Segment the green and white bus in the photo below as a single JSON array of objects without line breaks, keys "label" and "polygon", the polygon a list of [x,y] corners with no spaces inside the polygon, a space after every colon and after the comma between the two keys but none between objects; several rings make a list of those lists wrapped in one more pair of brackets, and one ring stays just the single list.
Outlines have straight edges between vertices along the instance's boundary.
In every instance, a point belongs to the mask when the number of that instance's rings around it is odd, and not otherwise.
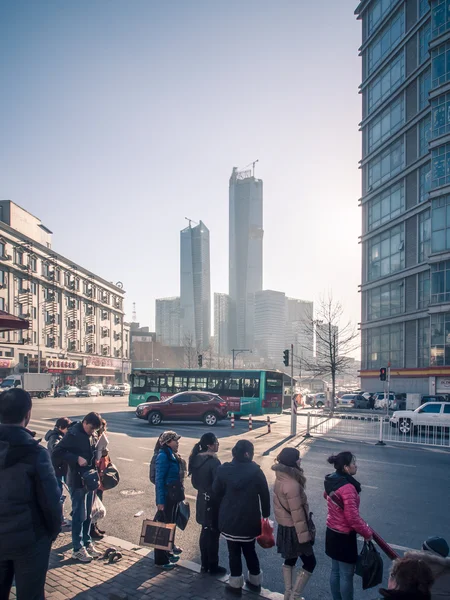
[{"label": "green and white bus", "polygon": [[179,392],[190,391],[207,391],[217,394],[227,403],[229,412],[233,412],[237,416],[249,415],[280,414],[282,410],[283,390],[283,373],[277,371],[255,370],[181,369],[133,369],[130,378],[130,385],[129,406],[136,406],[144,402],[154,402],[166,399]]}]

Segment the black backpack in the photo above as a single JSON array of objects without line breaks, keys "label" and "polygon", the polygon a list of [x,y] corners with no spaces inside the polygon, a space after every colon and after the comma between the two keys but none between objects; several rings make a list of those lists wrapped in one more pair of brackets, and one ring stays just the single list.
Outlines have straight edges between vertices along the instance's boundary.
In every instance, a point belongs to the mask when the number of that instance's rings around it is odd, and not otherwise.
[{"label": "black backpack", "polygon": [[149,474],[150,482],[155,485],[156,483],[156,463],[157,453],[154,453],[154,454],[151,460],[149,470]]}]

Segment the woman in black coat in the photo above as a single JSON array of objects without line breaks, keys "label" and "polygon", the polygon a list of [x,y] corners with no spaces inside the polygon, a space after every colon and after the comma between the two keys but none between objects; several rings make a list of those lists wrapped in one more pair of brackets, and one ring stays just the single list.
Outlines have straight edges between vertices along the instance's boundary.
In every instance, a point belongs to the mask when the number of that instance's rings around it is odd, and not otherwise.
[{"label": "woman in black coat", "polygon": [[260,467],[253,461],[254,449],[253,444],[247,440],[239,440],[232,450],[233,460],[220,466],[213,484],[213,493],[220,500],[219,513],[219,529],[222,535],[227,541],[229,556],[230,571],[229,586],[237,591],[243,587],[242,565],[241,552],[244,556],[249,573],[248,583],[253,586],[258,587],[262,584],[262,575],[258,558],[255,548],[255,540],[261,533],[261,517],[268,518],[270,514],[270,494],[266,478]]},{"label": "woman in black coat", "polygon": [[217,438],[211,431],[203,435],[199,442],[195,444],[189,459],[189,474],[192,478],[192,485],[198,492],[196,506],[196,520],[202,527],[200,538],[200,544],[202,572],[208,572],[212,574],[225,574],[227,569],[219,566],[219,539],[220,533],[218,529],[218,504],[213,495],[212,487],[216,472],[221,463],[217,456],[219,445]]}]

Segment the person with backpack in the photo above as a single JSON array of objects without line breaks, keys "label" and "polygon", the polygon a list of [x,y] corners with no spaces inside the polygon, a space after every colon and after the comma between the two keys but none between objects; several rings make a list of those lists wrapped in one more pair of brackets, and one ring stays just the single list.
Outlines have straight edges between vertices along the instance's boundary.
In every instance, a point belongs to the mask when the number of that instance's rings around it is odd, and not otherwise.
[{"label": "person with backpack", "polygon": [[260,467],[253,461],[254,447],[249,440],[239,440],[232,450],[233,460],[220,466],[217,471],[212,490],[219,503],[219,530],[227,542],[229,557],[230,575],[228,585],[230,591],[239,593],[244,584],[244,580],[242,572],[242,553],[244,556],[249,573],[248,584],[256,588],[260,587],[262,582],[262,574],[259,561],[255,547],[256,539],[261,533],[261,517],[268,518],[270,514],[270,494],[266,478]]},{"label": "person with backpack", "polygon": [[94,497],[94,491],[98,488],[99,482],[98,473],[95,467],[95,452],[97,441],[96,431],[101,427],[101,417],[98,413],[92,412],[84,417],[83,421],[74,424],[55,448],[53,455],[55,461],[65,461],[68,465],[67,483],[71,494],[72,506],[72,542],[73,546],[72,559],[85,563],[89,562],[103,555],[103,553],[97,550],[92,542],[90,534],[92,505]]},{"label": "person with backpack", "polygon": [[[300,453],[296,448],[286,447],[279,454],[272,468],[276,476],[273,501],[275,517],[278,524],[277,537],[277,549],[285,560],[283,566],[283,575],[285,586],[284,600],[301,600],[302,592],[306,586],[316,566],[316,561],[312,545],[314,541],[308,524],[309,510],[308,500],[305,492],[306,478],[301,467]],[[299,556],[302,562],[302,567],[294,580],[294,570]]]},{"label": "person with backpack", "polygon": [[[157,443],[159,447],[155,462],[155,478],[157,513],[155,520],[167,523],[175,523],[179,503],[185,498],[183,481],[186,469],[185,462],[178,453],[179,442],[180,436],[173,431],[165,431],[160,437]],[[174,545],[172,555],[163,550],[155,549],[154,554],[155,565],[166,570],[173,569],[182,550]]]},{"label": "person with backpack", "polygon": [[219,566],[219,541],[220,533],[218,529],[218,504],[212,491],[212,486],[217,470],[221,463],[217,456],[219,441],[212,431],[203,434],[199,442],[193,447],[188,464],[188,472],[191,477],[193,487],[198,491],[196,506],[196,520],[202,527],[200,537],[201,566],[202,572],[208,572],[215,575],[223,575],[227,572],[226,568]]},{"label": "person with backpack", "polygon": [[32,403],[29,393],[22,389],[16,388],[3,392],[0,396],[0,594],[1,600],[9,598],[13,580],[15,580],[17,600],[44,600],[44,589],[51,547],[61,530],[62,515],[60,490],[48,451],[34,439],[34,434],[27,429],[31,417]]}]

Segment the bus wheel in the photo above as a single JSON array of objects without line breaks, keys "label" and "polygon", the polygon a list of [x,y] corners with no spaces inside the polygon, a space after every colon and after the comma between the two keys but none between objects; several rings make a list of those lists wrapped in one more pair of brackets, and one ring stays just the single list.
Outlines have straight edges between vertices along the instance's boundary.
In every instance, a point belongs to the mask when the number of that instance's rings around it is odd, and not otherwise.
[{"label": "bus wheel", "polygon": [[217,416],[215,412],[208,412],[204,415],[203,419],[204,423],[209,426],[215,426],[217,423]]},{"label": "bus wheel", "polygon": [[37,396],[38,396],[39,399],[41,399],[45,397],[45,396],[44,392],[39,392]]},{"label": "bus wheel", "polygon": [[150,425],[160,425],[162,421],[162,417],[161,413],[157,411],[154,411],[149,413],[148,417],[148,421]]}]

